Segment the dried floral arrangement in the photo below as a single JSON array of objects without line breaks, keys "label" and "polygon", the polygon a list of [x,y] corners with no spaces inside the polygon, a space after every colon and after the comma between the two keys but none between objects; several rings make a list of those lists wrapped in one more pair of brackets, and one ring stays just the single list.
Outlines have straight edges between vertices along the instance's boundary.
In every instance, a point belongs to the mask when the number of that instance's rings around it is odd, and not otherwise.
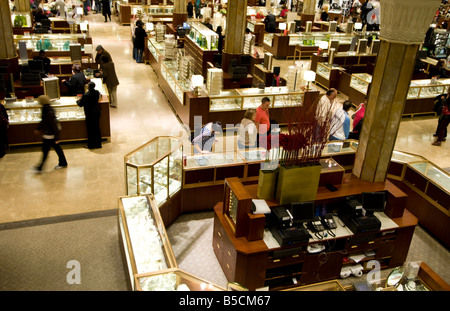
[{"label": "dried floral arrangement", "polygon": [[325,106],[319,105],[321,97],[326,95],[322,95],[317,97],[314,101],[297,106],[289,105],[283,109],[284,116],[287,123],[287,132],[279,134],[278,140],[270,135],[268,137],[266,162],[271,163],[266,165],[265,169],[275,169],[278,164],[285,166],[299,166],[311,163],[318,163],[329,137],[333,115],[333,111],[332,106]]}]

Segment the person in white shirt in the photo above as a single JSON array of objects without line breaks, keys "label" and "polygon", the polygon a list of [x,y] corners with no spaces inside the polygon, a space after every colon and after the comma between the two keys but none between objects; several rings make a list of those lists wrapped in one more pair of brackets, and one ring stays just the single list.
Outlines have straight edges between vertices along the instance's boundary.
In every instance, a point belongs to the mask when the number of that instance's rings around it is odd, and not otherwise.
[{"label": "person in white shirt", "polygon": [[343,140],[348,139],[349,134],[350,130],[350,118],[348,112],[352,105],[352,102],[349,100],[345,100],[342,105],[342,108],[335,111],[333,118],[331,122],[331,126],[329,140]]},{"label": "person in white shirt", "polygon": [[238,147],[241,149],[246,149],[256,147],[257,129],[254,121],[256,117],[256,109],[250,108],[246,112],[239,126],[238,133]]},{"label": "person in white shirt", "polygon": [[334,113],[338,108],[339,107],[335,104],[335,100],[337,96],[337,90],[333,88],[330,88],[326,93],[325,95],[320,98],[318,105],[318,112],[319,116],[325,118],[331,109],[331,117]]},{"label": "person in white shirt", "polygon": [[60,16],[64,18],[66,17],[66,4],[64,0],[56,0],[54,3],[56,9],[59,15]]}]

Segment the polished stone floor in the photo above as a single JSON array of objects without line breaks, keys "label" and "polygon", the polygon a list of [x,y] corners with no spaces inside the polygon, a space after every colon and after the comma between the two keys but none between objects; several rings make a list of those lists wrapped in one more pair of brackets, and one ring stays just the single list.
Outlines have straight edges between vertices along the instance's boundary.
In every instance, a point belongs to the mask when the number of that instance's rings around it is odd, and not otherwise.
[{"label": "polished stone floor", "polygon": [[[98,43],[111,53],[120,83],[118,87],[118,108],[110,110],[111,128],[111,141],[104,143],[102,149],[89,150],[82,148],[84,143],[63,144],[63,148],[69,164],[68,169],[54,170],[57,160],[56,154],[51,150],[43,174],[35,174],[32,168],[41,158],[40,147],[14,147],[0,162],[0,186],[1,192],[0,223],[5,223],[40,218],[114,209],[118,207],[118,197],[125,195],[124,168],[124,156],[146,142],[159,135],[170,135],[177,134],[183,129],[158,85],[155,73],[150,65],[136,64],[132,58],[131,34],[130,26],[121,26],[116,22],[118,18],[113,16],[113,22],[104,23],[103,18],[100,14],[90,14],[88,17],[94,48]],[[450,167],[450,142],[444,143],[441,147],[431,146],[432,136],[438,120],[433,117],[415,117],[402,119],[395,148],[402,151],[418,154],[444,168]]]}]

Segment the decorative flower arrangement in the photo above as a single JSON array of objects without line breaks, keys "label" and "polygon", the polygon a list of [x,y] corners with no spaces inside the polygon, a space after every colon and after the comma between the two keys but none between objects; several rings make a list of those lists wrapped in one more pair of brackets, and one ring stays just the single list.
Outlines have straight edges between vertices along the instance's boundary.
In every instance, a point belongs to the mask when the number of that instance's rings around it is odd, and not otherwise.
[{"label": "decorative flower arrangement", "polygon": [[299,166],[318,163],[321,157],[324,147],[328,141],[333,111],[331,106],[323,107],[319,103],[321,96],[318,96],[315,101],[297,106],[290,105],[284,108],[284,114],[287,125],[287,132],[278,134],[277,138],[271,135],[268,136],[265,169],[275,169],[279,164],[286,167],[293,166]]}]

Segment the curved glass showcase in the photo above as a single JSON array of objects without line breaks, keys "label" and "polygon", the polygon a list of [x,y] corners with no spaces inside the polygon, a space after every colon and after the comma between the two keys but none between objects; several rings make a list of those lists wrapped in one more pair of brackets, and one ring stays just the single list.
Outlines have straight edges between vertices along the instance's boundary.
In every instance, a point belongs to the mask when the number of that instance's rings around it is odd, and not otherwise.
[{"label": "curved glass showcase", "polygon": [[120,234],[127,264],[130,282],[133,290],[135,289],[134,276],[138,274],[161,271],[170,268],[177,268],[177,264],[162,220],[153,195],[148,196],[131,196],[119,198],[119,205],[118,218]]},{"label": "curved glass showcase", "polygon": [[160,137],[155,138],[139,148],[125,156],[125,175],[127,183],[127,194],[132,195],[153,194],[158,207],[180,190],[182,183],[182,141],[178,138],[166,136]]},{"label": "curved glass showcase", "polygon": [[200,278],[178,269],[172,268],[159,272],[136,275],[135,278],[136,290],[141,291],[223,291],[226,290]]}]

